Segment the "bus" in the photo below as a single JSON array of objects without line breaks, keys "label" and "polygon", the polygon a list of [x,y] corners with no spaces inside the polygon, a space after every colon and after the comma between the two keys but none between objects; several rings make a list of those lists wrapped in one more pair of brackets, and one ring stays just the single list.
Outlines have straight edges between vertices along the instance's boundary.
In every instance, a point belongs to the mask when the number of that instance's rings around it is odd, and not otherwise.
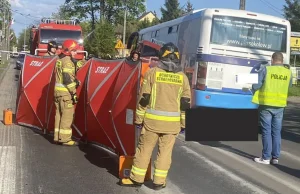
[{"label": "bus", "polygon": [[[146,40],[162,46],[164,44],[168,42],[172,42],[179,48],[181,63],[188,78],[192,89],[192,101],[191,108],[202,107],[207,107],[231,109],[257,109],[258,106],[252,102],[252,94],[251,90],[252,84],[241,84],[237,82],[237,76],[241,74],[249,74],[255,65],[270,63],[272,54],[277,51],[282,52],[284,56],[284,64],[290,64],[290,35],[291,31],[289,21],[284,19],[268,15],[241,10],[221,9],[206,9],[196,10],[176,19],[143,29],[138,32],[133,33],[128,42],[128,48],[132,47],[134,42],[140,42]],[[152,54],[158,53],[154,48]],[[148,48],[148,53],[151,53],[151,48]]]}]

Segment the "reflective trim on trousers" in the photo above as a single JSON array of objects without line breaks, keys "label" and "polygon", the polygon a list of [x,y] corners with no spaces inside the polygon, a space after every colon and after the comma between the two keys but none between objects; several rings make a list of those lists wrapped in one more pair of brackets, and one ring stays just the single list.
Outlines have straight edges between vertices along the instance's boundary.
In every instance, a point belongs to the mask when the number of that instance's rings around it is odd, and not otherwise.
[{"label": "reflective trim on trousers", "polygon": [[[72,134],[72,130],[70,129],[55,129],[55,132],[57,132],[61,134],[67,135]],[[59,131],[56,131],[57,130]]]},{"label": "reflective trim on trousers", "polygon": [[154,172],[154,176],[163,177],[163,178],[167,177],[168,171],[166,170],[161,170],[155,169]]},{"label": "reflective trim on trousers", "polygon": [[147,171],[147,169],[144,169],[138,168],[134,166],[132,166],[132,170],[131,168],[132,173],[142,176],[145,176]]}]

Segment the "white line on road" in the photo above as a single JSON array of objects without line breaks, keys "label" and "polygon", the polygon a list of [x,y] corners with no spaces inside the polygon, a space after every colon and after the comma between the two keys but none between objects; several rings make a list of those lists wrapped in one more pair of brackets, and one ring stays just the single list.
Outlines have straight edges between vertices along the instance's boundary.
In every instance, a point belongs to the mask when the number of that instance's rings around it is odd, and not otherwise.
[{"label": "white line on road", "polygon": [[0,146],[0,193],[3,194],[15,194],[16,190],[16,147],[14,146]]},{"label": "white line on road", "polygon": [[275,172],[276,171],[269,172],[266,169],[262,170],[262,169],[257,167],[253,161],[253,163],[247,162],[240,158],[235,154],[228,151],[226,151],[222,149],[214,147],[210,147],[210,148],[215,150],[230,157],[239,162],[242,163],[252,169],[274,180],[279,183],[284,185],[293,190],[299,193],[300,189],[300,186],[297,185],[300,184],[296,181],[290,178],[286,177],[283,178],[282,176],[283,175]]},{"label": "white line on road", "polygon": [[188,152],[186,153],[192,154],[196,157],[202,160],[207,164],[212,167],[212,168],[217,170],[225,175],[229,177],[233,180],[237,182],[241,185],[251,190],[253,194],[254,193],[261,194],[266,194],[268,193],[262,190],[258,187],[250,183],[238,176],[227,170],[215,163],[203,156],[189,148],[185,146],[180,146]]},{"label": "white line on road", "polygon": [[300,158],[294,155],[295,154],[290,154],[290,153],[285,151],[281,151],[281,155],[283,155],[292,159],[298,162],[300,162]]}]

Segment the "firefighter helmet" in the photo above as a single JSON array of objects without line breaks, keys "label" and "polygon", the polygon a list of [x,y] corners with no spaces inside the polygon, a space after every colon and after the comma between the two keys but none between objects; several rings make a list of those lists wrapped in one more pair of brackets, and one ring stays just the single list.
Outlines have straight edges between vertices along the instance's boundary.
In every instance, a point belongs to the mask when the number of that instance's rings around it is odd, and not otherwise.
[{"label": "firefighter helmet", "polygon": [[133,58],[134,54],[138,54],[138,58],[140,58],[140,52],[136,50],[132,50],[130,54],[130,57]]},{"label": "firefighter helmet", "polygon": [[169,61],[178,62],[179,60],[179,53],[178,48],[172,43],[170,42],[165,44],[160,48],[159,53],[159,59],[165,61]]},{"label": "firefighter helmet", "polygon": [[79,45],[76,41],[71,39],[68,39],[64,41],[62,45],[62,53],[68,56],[72,54],[69,52],[74,51],[76,51],[78,49]]},{"label": "firefighter helmet", "polygon": [[51,48],[55,48],[58,49],[58,46],[56,42],[54,41],[50,41],[47,46],[48,53],[49,52],[51,52]]}]

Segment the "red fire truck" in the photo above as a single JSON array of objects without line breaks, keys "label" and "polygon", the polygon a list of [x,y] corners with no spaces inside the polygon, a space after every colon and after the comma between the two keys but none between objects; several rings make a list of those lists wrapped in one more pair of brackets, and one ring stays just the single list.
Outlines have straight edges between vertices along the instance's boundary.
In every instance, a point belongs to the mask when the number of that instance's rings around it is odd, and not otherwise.
[{"label": "red fire truck", "polygon": [[83,59],[84,55],[88,56],[86,51],[84,51],[82,29],[78,21],[74,20],[66,20],[46,19],[42,19],[38,27],[33,26],[31,30],[30,37],[30,54],[34,55],[43,56],[47,51],[47,43],[52,40],[56,41],[59,46],[58,53],[59,55],[61,46],[64,40],[69,39],[74,39],[79,43],[80,47],[78,53],[76,57],[78,59]]}]

